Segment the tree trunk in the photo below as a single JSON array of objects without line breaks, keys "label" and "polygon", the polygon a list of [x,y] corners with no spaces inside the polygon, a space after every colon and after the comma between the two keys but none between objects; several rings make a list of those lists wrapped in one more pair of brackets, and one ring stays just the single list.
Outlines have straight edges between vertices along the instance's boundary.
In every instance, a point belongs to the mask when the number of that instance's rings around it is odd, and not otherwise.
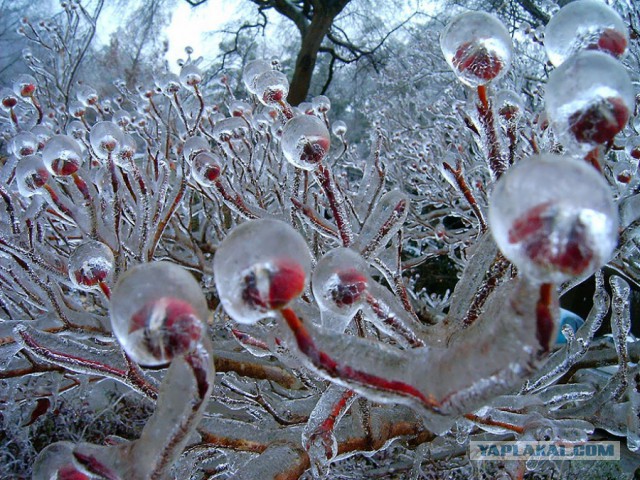
[{"label": "tree trunk", "polygon": [[335,17],[340,11],[318,11],[314,16],[305,34],[302,36],[300,49],[297,56],[295,68],[289,91],[288,102],[293,105],[296,106],[305,100],[309,90],[313,72],[317,61],[318,52],[323,41],[330,29]]}]

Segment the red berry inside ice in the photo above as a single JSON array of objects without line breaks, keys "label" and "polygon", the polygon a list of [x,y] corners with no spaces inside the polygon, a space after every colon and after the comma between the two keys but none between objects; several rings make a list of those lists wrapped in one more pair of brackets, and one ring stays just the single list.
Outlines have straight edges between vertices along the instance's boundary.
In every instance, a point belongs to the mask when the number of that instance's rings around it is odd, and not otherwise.
[{"label": "red berry inside ice", "polygon": [[245,273],[244,279],[245,287],[242,292],[243,299],[255,309],[273,310],[282,308],[301,294],[304,289],[306,278],[305,270],[296,262],[285,258],[254,266]]},{"label": "red berry inside ice", "polygon": [[177,355],[185,353],[193,349],[201,337],[201,323],[193,307],[188,303],[180,299],[168,297],[163,297],[146,303],[131,319],[130,333],[141,331],[143,338],[142,343],[153,356],[159,359],[169,360]]},{"label": "red berry inside ice", "polygon": [[592,104],[584,110],[579,111],[570,116],[569,121],[570,128],[576,139],[581,143],[602,144],[609,142],[624,128],[629,118],[630,114],[629,110],[622,100],[617,97],[610,97],[599,101]]}]

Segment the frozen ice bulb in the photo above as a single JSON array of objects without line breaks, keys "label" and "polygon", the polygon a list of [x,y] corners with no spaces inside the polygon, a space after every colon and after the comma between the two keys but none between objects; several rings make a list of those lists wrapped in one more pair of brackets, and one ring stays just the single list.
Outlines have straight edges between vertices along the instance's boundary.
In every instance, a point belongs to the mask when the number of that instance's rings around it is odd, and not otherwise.
[{"label": "frozen ice bulb", "polygon": [[248,91],[253,94],[257,94],[255,83],[256,77],[260,74],[271,70],[271,62],[263,60],[255,60],[247,63],[243,70],[242,77],[243,82]]},{"label": "frozen ice bulb", "polygon": [[628,28],[618,13],[602,1],[596,0],[577,0],[567,4],[552,17],[545,30],[544,42],[548,57],[554,66],[558,66],[580,50],[599,50],[617,58],[621,57],[625,52],[629,41]]},{"label": "frozen ice bulb", "polygon": [[513,52],[513,48],[511,38],[506,28],[496,17],[484,12],[468,12],[457,16],[446,26],[440,37],[440,43],[443,54],[447,62],[461,82],[471,87],[477,87],[486,84],[503,76],[510,68]]},{"label": "frozen ice bulb", "polygon": [[495,102],[496,110],[500,117],[507,121],[514,121],[523,115],[524,107],[524,103],[521,97],[513,91],[507,90],[503,90],[496,93]]},{"label": "frozen ice bulb", "polygon": [[53,135],[52,131],[49,127],[42,125],[37,125],[31,129],[31,133],[35,135],[37,139],[38,145],[37,143],[38,149],[40,152],[44,147],[48,141]]},{"label": "frozen ice bulb", "polygon": [[333,122],[332,127],[332,133],[338,137],[341,138],[345,136],[347,132],[347,126],[345,122],[340,120]]},{"label": "frozen ice bulb", "polygon": [[183,148],[183,155],[187,163],[191,164],[195,155],[201,152],[210,150],[210,146],[208,140],[203,137],[197,136],[189,137],[185,142]]},{"label": "frozen ice bulb", "polygon": [[84,85],[77,92],[76,97],[78,101],[83,103],[86,106],[91,106],[97,104],[99,98],[97,93],[95,89],[89,86]]},{"label": "frozen ice bulb", "polygon": [[18,97],[11,89],[3,88],[0,92],[0,103],[2,107],[5,111],[8,111],[15,107],[18,103]]},{"label": "frozen ice bulb", "polygon": [[97,288],[106,283],[111,279],[114,268],[114,257],[110,248],[103,243],[92,240],[79,245],[71,254],[69,258],[69,275],[74,285],[78,288],[84,290],[90,290]]},{"label": "frozen ice bulb", "polygon": [[254,82],[255,93],[260,101],[262,103],[267,106],[276,106],[280,105],[285,101],[289,91],[289,83],[285,74],[275,70],[270,70],[259,74],[255,77]]},{"label": "frozen ice bulb", "polygon": [[138,265],[128,270],[118,281],[112,294],[110,314],[113,331],[125,351],[138,363],[148,366],[158,366],[168,364],[175,356],[190,352],[200,341],[204,329],[203,322],[208,315],[207,303],[199,284],[191,274],[180,266],[164,261]]},{"label": "frozen ice bulb", "polygon": [[192,176],[198,183],[205,187],[213,186],[220,174],[221,170],[219,159],[219,157],[209,152],[204,151],[195,155],[192,162]]},{"label": "frozen ice bulb", "polygon": [[606,143],[613,139],[618,132],[624,128],[634,108],[634,92],[632,83],[624,67],[617,61],[605,53],[588,51],[582,52],[568,60],[550,74],[545,93],[546,110],[553,129],[561,143],[572,152],[585,153],[598,145]]},{"label": "frozen ice bulb", "polygon": [[17,77],[13,84],[13,89],[15,94],[22,97],[28,97],[32,96],[35,92],[37,86],[37,82],[33,76],[26,74],[22,74]]},{"label": "frozen ice bulb", "polygon": [[365,299],[367,290],[370,280],[367,263],[357,252],[346,248],[337,248],[330,251],[319,260],[312,276],[312,287],[314,296],[321,310],[329,310],[342,316],[350,318],[354,316]]},{"label": "frozen ice bulb", "polygon": [[281,141],[283,153],[285,157],[290,163],[299,168],[306,170],[314,170],[326,155],[330,147],[330,134],[324,122],[317,117],[308,115],[301,115],[292,118],[286,124],[283,131]]},{"label": "frozen ice bulb", "polygon": [[44,148],[42,153],[44,165],[53,175],[66,176],[76,173],[82,163],[82,152],[79,145],[72,137],[65,135],[54,135],[47,143]]},{"label": "frozen ice bulb", "polygon": [[554,155],[545,155],[531,158],[513,166],[496,185],[490,200],[489,220],[493,235],[501,251],[523,273],[533,279],[542,282],[561,282],[575,276],[582,276],[590,274],[609,260],[617,244],[618,215],[608,184],[598,172],[585,162]]},{"label": "frozen ice bulb", "polygon": [[95,124],[90,130],[89,137],[92,148],[98,157],[105,159],[118,150],[124,142],[124,134],[120,128],[115,123],[108,121],[103,121]]},{"label": "frozen ice bulb", "polygon": [[180,74],[180,80],[182,84],[186,87],[192,88],[196,86],[202,82],[202,72],[195,64],[189,64],[182,67]]},{"label": "frozen ice bulb", "polygon": [[39,156],[31,155],[20,159],[16,167],[15,175],[18,189],[20,195],[26,198],[32,196],[41,192],[50,175],[43,162]]},{"label": "frozen ice bulb", "polygon": [[165,95],[172,96],[180,90],[181,86],[180,78],[176,74],[172,73],[166,73],[159,76],[156,80],[156,84],[158,87]]},{"label": "frozen ice bulb", "polygon": [[264,219],[249,221],[237,227],[226,237],[217,250],[214,259],[214,272],[216,288],[225,311],[237,322],[252,324],[263,318],[275,316],[277,310],[284,307],[301,294],[305,287],[310,272],[311,256],[304,238],[289,225],[279,220]]},{"label": "frozen ice bulb", "polygon": [[21,132],[13,137],[10,144],[11,149],[14,155],[19,158],[27,156],[32,155],[37,152],[38,148],[38,139],[33,133],[29,132]]}]

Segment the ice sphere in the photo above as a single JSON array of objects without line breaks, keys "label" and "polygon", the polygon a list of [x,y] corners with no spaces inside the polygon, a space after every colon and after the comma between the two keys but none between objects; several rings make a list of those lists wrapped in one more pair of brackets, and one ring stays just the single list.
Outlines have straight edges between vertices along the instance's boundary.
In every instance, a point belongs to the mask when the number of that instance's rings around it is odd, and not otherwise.
[{"label": "ice sphere", "polygon": [[210,150],[210,146],[208,140],[203,137],[197,136],[189,137],[185,142],[183,146],[183,155],[187,163],[191,164],[195,155],[201,152]]},{"label": "ice sphere", "polygon": [[66,129],[66,133],[75,139],[81,139],[86,137],[87,131],[85,126],[82,122],[78,120],[73,120],[75,121],[70,122]]},{"label": "ice sphere", "polygon": [[89,135],[91,146],[96,155],[101,158],[106,159],[120,148],[124,142],[124,134],[120,128],[115,123],[108,121],[103,121],[95,124],[91,129]]},{"label": "ice sphere", "polygon": [[78,288],[82,290],[91,290],[100,286],[101,283],[106,283],[110,280],[113,273],[114,265],[114,257],[110,248],[103,243],[94,240],[90,240],[78,246],[70,255],[68,269],[72,283]]},{"label": "ice sphere", "polygon": [[366,298],[368,285],[371,281],[368,272],[368,266],[364,259],[356,252],[347,248],[340,247],[330,251],[319,260],[312,276],[312,288],[315,299],[322,310],[329,310],[342,316],[350,318],[354,316]]},{"label": "ice sphere", "polygon": [[180,80],[183,86],[192,88],[198,85],[202,82],[202,72],[196,65],[192,64],[188,64],[183,66],[180,72]]},{"label": "ice sphere", "polygon": [[214,185],[220,174],[221,170],[219,159],[219,157],[209,152],[204,151],[195,155],[192,162],[192,175],[195,181],[205,187],[209,187]]},{"label": "ice sphere", "polygon": [[176,93],[180,90],[181,86],[180,78],[176,74],[170,73],[166,73],[159,76],[156,82],[157,87],[166,95],[171,96]]},{"label": "ice sphere", "polygon": [[16,157],[21,158],[27,156],[32,155],[37,152],[38,148],[38,139],[33,133],[29,132],[21,132],[14,136],[11,141],[11,150]]},{"label": "ice sphere", "polygon": [[255,83],[256,77],[260,74],[271,70],[271,62],[263,60],[255,60],[247,63],[243,70],[242,77],[243,82],[248,91],[253,94],[257,94]]},{"label": "ice sphere", "polygon": [[329,98],[323,95],[319,95],[312,98],[312,105],[317,111],[321,113],[325,113],[329,111],[331,107],[331,103]]},{"label": "ice sphere", "polygon": [[97,104],[99,98],[97,93],[95,89],[89,86],[83,86],[77,91],[76,96],[77,100],[82,103],[86,106],[91,106]]},{"label": "ice sphere", "polygon": [[216,140],[222,144],[227,142],[234,138],[240,137],[248,134],[249,128],[245,120],[239,117],[228,117],[230,118],[225,118],[216,123],[211,133]]},{"label": "ice sphere", "polygon": [[507,121],[513,121],[521,117],[524,110],[524,103],[521,97],[516,93],[510,90],[503,90],[496,93],[495,102],[496,110],[500,117]]},{"label": "ice sphere", "polygon": [[4,110],[8,111],[15,107],[18,103],[18,96],[11,90],[7,88],[3,88],[0,92],[0,99],[1,105]]},{"label": "ice sphere", "polygon": [[625,150],[627,154],[630,157],[635,160],[640,160],[640,136],[634,136],[627,139],[625,146]]},{"label": "ice sphere", "polygon": [[466,12],[454,18],[445,28],[440,37],[440,43],[443,54],[447,62],[461,82],[473,88],[483,85],[500,78],[509,70],[512,59],[513,49],[511,38],[505,26],[496,17],[484,12]]},{"label": "ice sphere", "polygon": [[40,156],[30,155],[20,159],[16,167],[15,175],[19,194],[26,198],[34,195],[40,192],[47,181],[50,175],[43,162]]},{"label": "ice sphere", "polygon": [[43,150],[42,155],[44,164],[49,171],[54,175],[65,176],[76,173],[82,163],[82,153],[79,145],[74,139],[66,135],[55,135],[48,141]]},{"label": "ice sphere", "polygon": [[37,82],[33,76],[26,74],[20,74],[16,79],[13,84],[13,90],[15,94],[21,97],[28,97],[32,96],[35,92],[37,86]]},{"label": "ice sphere", "polygon": [[255,89],[255,93],[262,104],[268,106],[277,106],[286,100],[289,90],[289,83],[285,74],[275,70],[270,70],[261,73],[256,76],[253,84]]},{"label": "ice sphere", "polygon": [[288,224],[275,219],[263,219],[246,222],[237,227],[225,238],[216,251],[213,267],[216,287],[222,304],[226,312],[236,321],[240,323],[252,324],[265,317],[274,317],[277,310],[282,308],[302,293],[310,274],[311,256],[304,238]]},{"label": "ice sphere", "polygon": [[539,282],[561,282],[575,276],[584,276],[590,274],[609,260],[617,244],[618,213],[607,182],[593,167],[584,162],[560,156],[547,154],[530,158],[515,165],[498,181],[490,200],[489,219],[492,233],[501,251],[522,273]]},{"label": "ice sphere", "polygon": [[308,115],[302,115],[291,118],[286,124],[283,130],[281,142],[284,156],[290,163],[299,168],[306,170],[314,170],[326,155],[330,147],[330,136],[327,128],[323,121],[317,117]]},{"label": "ice sphere", "polygon": [[617,12],[600,0],[576,0],[566,5],[551,18],[545,30],[544,42],[547,55],[552,64],[557,67],[580,50],[597,50],[605,52],[617,58],[621,57],[625,53],[629,40],[627,26]]},{"label": "ice sphere", "polygon": [[114,159],[115,164],[126,169],[129,168],[129,162],[134,156],[137,150],[137,144],[135,139],[132,135],[128,134],[123,134],[123,141]]},{"label": "ice sphere", "polygon": [[71,116],[75,118],[80,118],[85,115],[87,106],[82,102],[76,101],[74,101],[69,104],[68,110]]},{"label": "ice sphere", "polygon": [[130,269],[118,280],[111,297],[110,318],[114,333],[125,351],[134,361],[147,366],[160,366],[169,363],[174,357],[191,351],[200,341],[204,329],[203,322],[208,316],[207,302],[198,283],[190,273],[178,265],[163,261],[134,266]]},{"label": "ice sphere", "polygon": [[239,100],[234,100],[229,106],[229,112],[232,117],[240,117],[249,115],[252,113],[252,109],[251,105],[246,102]]},{"label": "ice sphere", "polygon": [[600,52],[585,51],[569,59],[551,73],[547,85],[545,95],[546,110],[553,129],[559,140],[568,150],[578,153],[585,153],[598,145],[606,143],[613,139],[616,134],[624,128],[634,108],[634,92],[632,83],[624,67],[617,61],[608,55]]},{"label": "ice sphere", "polygon": [[347,126],[345,122],[340,120],[333,122],[332,127],[332,133],[336,136],[340,138],[344,137],[346,134],[347,130]]},{"label": "ice sphere", "polygon": [[568,310],[560,308],[560,328],[558,332],[555,344],[566,344],[567,340],[562,331],[562,330],[565,325],[572,329],[574,333],[584,324],[584,320],[579,316],[572,312]]},{"label": "ice sphere", "polygon": [[115,111],[112,117],[112,121],[121,128],[124,128],[131,123],[131,114],[127,111],[122,109],[118,109],[120,110]]},{"label": "ice sphere", "polygon": [[42,150],[49,139],[53,136],[53,132],[49,127],[42,125],[37,125],[31,129],[31,133],[35,135],[37,139],[38,143],[38,150]]}]

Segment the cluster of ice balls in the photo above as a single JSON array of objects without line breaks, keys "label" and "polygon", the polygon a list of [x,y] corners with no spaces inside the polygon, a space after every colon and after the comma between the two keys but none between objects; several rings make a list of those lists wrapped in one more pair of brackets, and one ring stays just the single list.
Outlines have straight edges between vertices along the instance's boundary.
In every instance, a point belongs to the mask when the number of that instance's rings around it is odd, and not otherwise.
[{"label": "cluster of ice balls", "polygon": [[[493,235],[501,250],[527,277],[540,282],[560,282],[572,277],[590,274],[609,260],[616,246],[618,221],[617,211],[607,183],[601,175],[584,163],[558,156],[547,155],[529,159],[511,168],[496,185],[491,197],[489,218]],[[556,136],[568,152],[582,155],[597,146],[610,142],[625,126],[633,110],[635,97],[632,84],[625,69],[618,60],[625,53],[629,38],[626,26],[618,14],[604,3],[594,0],[578,0],[568,4],[556,13],[546,28],[545,47],[549,58],[556,68],[551,74],[546,89],[545,101],[547,114]],[[489,14],[478,12],[468,12],[455,17],[441,33],[441,47],[446,60],[460,81],[471,87],[483,86],[502,77],[511,63],[512,49],[509,33],[499,20]],[[522,112],[522,105],[502,94],[497,99],[497,112],[508,121]]]},{"label": "cluster of ice balls", "polygon": [[616,11],[602,2],[594,0],[577,0],[566,5],[553,16],[545,30],[545,48],[549,59],[556,68],[551,72],[545,94],[546,109],[552,127],[558,139],[568,151],[580,155],[609,142],[625,127],[634,109],[635,99],[633,86],[625,68],[618,60],[626,53],[629,38],[627,27]]}]

